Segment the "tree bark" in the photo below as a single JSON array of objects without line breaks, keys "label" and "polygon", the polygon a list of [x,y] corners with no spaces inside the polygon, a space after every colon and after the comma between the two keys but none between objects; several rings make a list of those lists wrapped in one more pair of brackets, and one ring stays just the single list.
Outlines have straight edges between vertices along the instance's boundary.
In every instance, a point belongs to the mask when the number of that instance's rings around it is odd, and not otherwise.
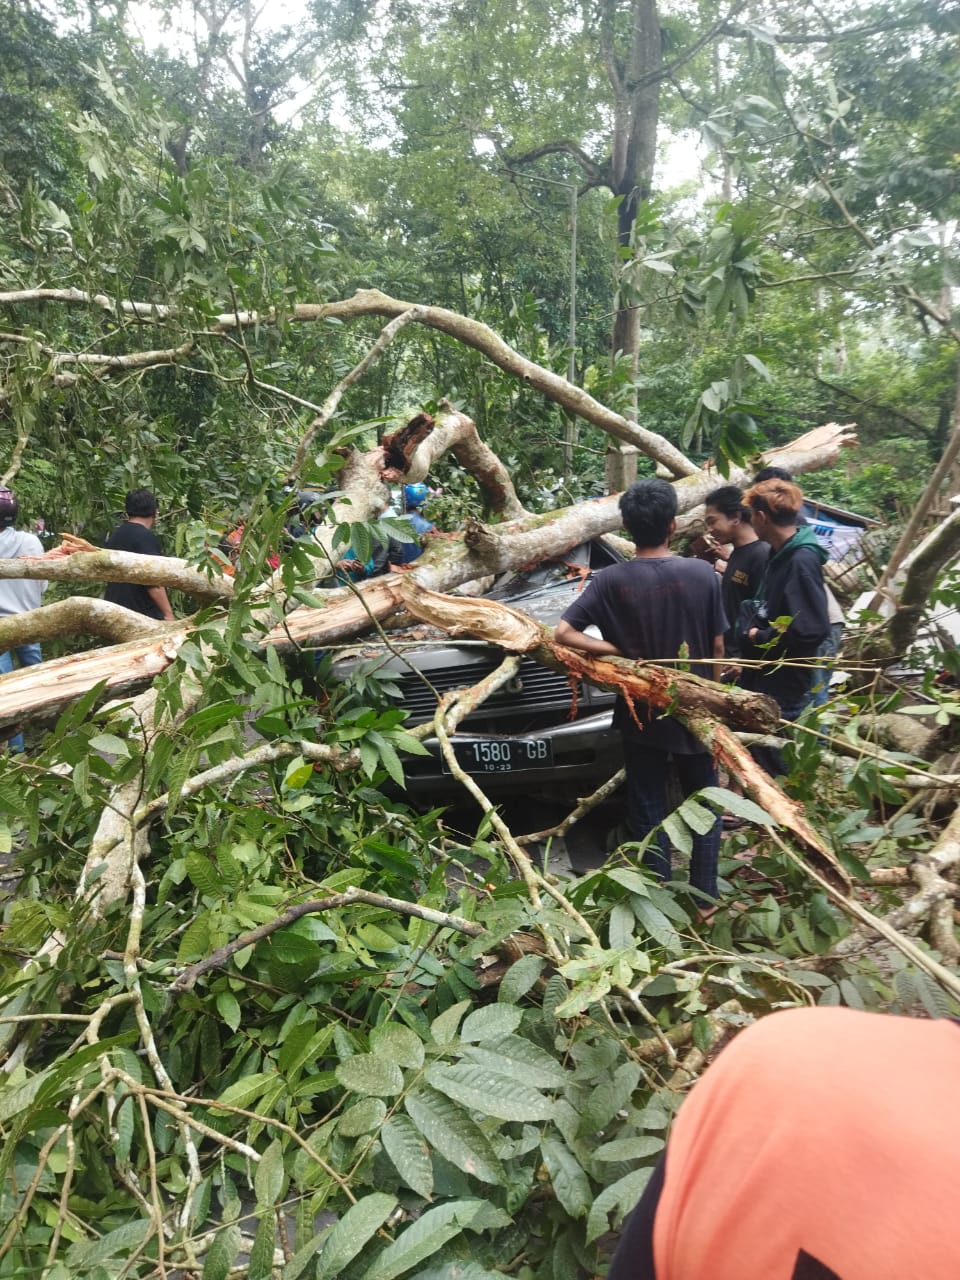
[{"label": "tree bark", "polygon": [[30,643],[40,643],[60,636],[95,635],[116,644],[145,637],[156,637],[165,624],[123,607],[98,598],[77,596],[29,611],[0,618],[0,651]]},{"label": "tree bark", "polygon": [[199,572],[181,559],[103,549],[90,552],[78,552],[60,559],[25,557],[0,560],[0,580],[44,580],[62,582],[126,582],[176,589],[205,600],[229,600],[233,594],[233,581],[217,570],[209,575]]}]

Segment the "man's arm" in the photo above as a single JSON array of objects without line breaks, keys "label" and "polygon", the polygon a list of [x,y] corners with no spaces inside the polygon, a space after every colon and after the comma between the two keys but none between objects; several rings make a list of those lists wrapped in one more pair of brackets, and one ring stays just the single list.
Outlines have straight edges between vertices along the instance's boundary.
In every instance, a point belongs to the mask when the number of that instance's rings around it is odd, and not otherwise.
[{"label": "man's arm", "polygon": [[557,624],[554,634],[554,638],[557,643],[574,648],[595,656],[623,656],[618,648],[608,641],[588,635],[575,629],[570,623],[562,619]]},{"label": "man's arm", "polygon": [[170,605],[166,589],[162,586],[146,587],[148,594],[155,605],[161,610],[162,620],[169,621],[174,620],[174,615]]}]

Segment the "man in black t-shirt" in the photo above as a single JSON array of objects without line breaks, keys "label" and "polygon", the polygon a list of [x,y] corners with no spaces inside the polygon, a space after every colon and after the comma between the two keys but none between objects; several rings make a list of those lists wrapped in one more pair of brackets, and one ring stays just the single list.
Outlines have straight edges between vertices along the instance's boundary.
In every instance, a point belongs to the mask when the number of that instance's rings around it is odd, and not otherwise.
[{"label": "man in black t-shirt", "polygon": [[[146,489],[138,489],[127,493],[125,502],[126,520],[115,529],[106,542],[106,549],[148,555],[163,555],[161,544],[152,530],[157,516],[157,502],[152,492]],[[165,588],[161,586],[148,586],[132,583],[109,583],[104,594],[105,600],[158,620],[173,620],[174,617]]]},{"label": "man in black t-shirt", "polygon": [[[634,483],[620,498],[620,511],[637,548],[634,560],[610,567],[596,574],[579,599],[565,611],[555,633],[556,641],[595,656],[614,655],[653,661],[684,659],[689,670],[708,679],[715,674],[710,659],[722,660],[727,619],[722,606],[719,577],[709,563],[672,556],[668,545],[676,525],[676,494],[671,484],[652,478]],[[644,861],[664,880],[670,877],[671,857],[669,840],[661,825],[666,814],[666,784],[672,755],[685,797],[704,787],[717,785],[717,772],[712,755],[677,720],[637,703],[635,721],[622,697],[617,702],[614,721],[622,734],[627,780],[628,822],[632,839],[641,840],[659,826],[657,844],[646,852]],[[719,817],[709,832],[694,836],[690,875],[691,884],[710,898],[715,898],[721,825]],[[598,628],[602,639],[585,633],[589,625]]]}]

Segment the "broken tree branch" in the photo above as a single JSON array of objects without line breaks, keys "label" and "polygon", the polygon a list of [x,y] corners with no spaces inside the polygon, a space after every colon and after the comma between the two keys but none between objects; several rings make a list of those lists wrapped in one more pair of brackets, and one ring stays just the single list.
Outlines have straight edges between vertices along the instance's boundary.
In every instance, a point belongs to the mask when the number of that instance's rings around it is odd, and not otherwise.
[{"label": "broken tree branch", "polygon": [[13,559],[0,559],[0,580],[43,580],[63,582],[126,582],[176,589],[206,600],[226,600],[233,596],[233,580],[219,573],[205,575],[178,558],[99,549],[88,552],[77,552],[61,559],[24,557]]},{"label": "broken tree branch", "polygon": [[192,989],[200,976],[214,969],[221,968],[238,952],[261,941],[304,916],[341,908],[358,902],[424,920],[443,928],[449,928],[472,937],[480,937],[485,932],[482,925],[420,904],[397,899],[355,887],[348,887],[344,892],[321,899],[315,899],[289,906],[275,918],[235,938],[200,961],[186,968],[170,986],[171,993],[180,994]]},{"label": "broken tree branch", "polygon": [[75,596],[37,609],[0,618],[0,651],[30,643],[40,643],[60,636],[95,635],[116,644],[162,633],[163,624],[124,607],[93,597]]}]

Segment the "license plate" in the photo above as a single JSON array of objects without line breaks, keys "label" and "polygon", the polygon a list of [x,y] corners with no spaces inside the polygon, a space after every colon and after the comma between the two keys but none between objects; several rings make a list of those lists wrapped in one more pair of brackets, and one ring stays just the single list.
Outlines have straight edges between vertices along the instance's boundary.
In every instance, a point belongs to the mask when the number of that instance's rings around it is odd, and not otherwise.
[{"label": "license plate", "polygon": [[[457,761],[469,773],[492,773],[509,772],[535,768],[550,768],[553,762],[552,741],[544,738],[516,738],[459,740],[454,738],[452,743]],[[442,767],[444,772],[451,772],[446,757],[442,755]]]}]

